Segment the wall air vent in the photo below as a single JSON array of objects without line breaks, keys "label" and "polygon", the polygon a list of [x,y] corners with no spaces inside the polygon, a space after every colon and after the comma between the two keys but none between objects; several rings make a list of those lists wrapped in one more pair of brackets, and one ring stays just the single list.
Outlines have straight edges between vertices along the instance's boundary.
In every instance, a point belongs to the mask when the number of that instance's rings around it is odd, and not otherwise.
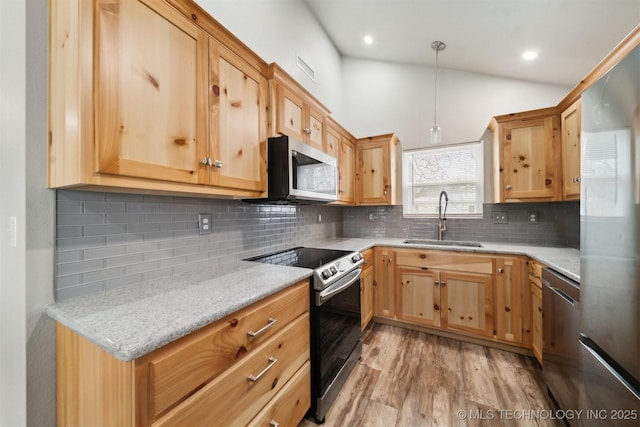
[{"label": "wall air vent", "polygon": [[298,54],[297,56],[297,65],[311,80],[315,82],[315,72]]}]

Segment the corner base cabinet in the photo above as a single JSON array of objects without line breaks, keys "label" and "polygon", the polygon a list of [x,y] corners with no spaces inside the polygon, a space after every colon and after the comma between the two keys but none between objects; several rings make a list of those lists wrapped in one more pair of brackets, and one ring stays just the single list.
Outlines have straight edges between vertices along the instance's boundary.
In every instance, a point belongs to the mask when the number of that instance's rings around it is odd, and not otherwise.
[{"label": "corner base cabinet", "polygon": [[309,330],[309,281],[303,281],[139,358],[123,362],[58,322],[56,343],[57,367],[57,425],[64,426],[108,425],[119,426],[227,425],[268,426],[274,422],[283,425],[297,425],[310,407]]}]

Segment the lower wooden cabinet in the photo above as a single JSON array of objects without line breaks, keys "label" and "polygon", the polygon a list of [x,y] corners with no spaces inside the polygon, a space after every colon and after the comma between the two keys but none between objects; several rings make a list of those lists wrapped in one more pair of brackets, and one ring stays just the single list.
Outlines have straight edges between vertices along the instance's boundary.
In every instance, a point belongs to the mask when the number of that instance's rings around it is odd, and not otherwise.
[{"label": "lower wooden cabinet", "polygon": [[532,311],[532,342],[531,347],[534,354],[538,361],[542,364],[542,342],[543,338],[542,333],[542,290],[536,284],[530,284]]},{"label": "lower wooden cabinet", "polygon": [[364,330],[372,319],[374,312],[374,256],[373,249],[369,249],[363,252],[364,263],[362,268],[361,281],[361,330]]},{"label": "lower wooden cabinet", "polygon": [[419,269],[403,267],[398,267],[396,270],[400,288],[397,294],[400,300],[398,317],[402,320],[413,322],[429,326],[441,327],[441,289],[438,285],[438,273],[430,271],[423,271]]},{"label": "lower wooden cabinet", "polygon": [[395,297],[394,258],[394,250],[390,248],[375,248],[374,295],[374,316],[391,319],[395,318],[396,313],[395,306]]},{"label": "lower wooden cabinet", "polygon": [[309,367],[309,281],[304,281],[135,360],[124,363],[61,324],[57,324],[57,387],[58,425],[114,425],[123,426],[208,425],[261,424],[262,417],[282,418],[282,425],[296,425],[310,406]]},{"label": "lower wooden cabinet", "polygon": [[523,318],[524,314],[523,307],[524,296],[523,291],[524,260],[518,257],[496,257],[495,262],[495,297],[496,319],[496,338],[505,341],[516,344],[523,344]]},{"label": "lower wooden cabinet", "polygon": [[484,337],[492,337],[494,333],[493,273],[493,260],[490,256],[427,250],[395,250],[395,279],[397,284],[396,295],[399,299],[397,306],[397,319],[422,325],[467,333]]}]

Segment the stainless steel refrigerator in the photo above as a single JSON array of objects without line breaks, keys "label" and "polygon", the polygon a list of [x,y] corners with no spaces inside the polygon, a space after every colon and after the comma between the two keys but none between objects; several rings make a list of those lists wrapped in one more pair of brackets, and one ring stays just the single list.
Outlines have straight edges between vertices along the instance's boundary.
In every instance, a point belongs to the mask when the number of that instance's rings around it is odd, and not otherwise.
[{"label": "stainless steel refrigerator", "polygon": [[636,48],[582,95],[581,158],[581,200],[580,204],[581,256],[580,374],[581,378],[580,407],[584,411],[580,416],[581,424],[586,426],[601,425],[640,425],[640,48]]}]

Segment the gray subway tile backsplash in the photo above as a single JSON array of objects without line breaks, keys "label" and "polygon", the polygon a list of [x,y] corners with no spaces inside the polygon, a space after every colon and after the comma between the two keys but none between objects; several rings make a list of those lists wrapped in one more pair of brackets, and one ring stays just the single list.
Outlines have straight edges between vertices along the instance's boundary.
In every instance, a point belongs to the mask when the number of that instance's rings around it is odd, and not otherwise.
[{"label": "gray subway tile backsplash", "polygon": [[[57,195],[56,278],[55,286],[56,300],[61,301],[77,296],[87,295],[146,280],[197,270],[220,270],[240,259],[304,244],[310,240],[342,236],[342,208],[335,206],[281,206],[251,205],[240,201],[201,198],[58,190]],[[212,213],[212,234],[200,235],[197,222],[199,213]],[[322,213],[322,222],[318,222],[317,213]]]},{"label": "gray subway tile backsplash", "polygon": [[[546,203],[484,204],[483,218],[471,219],[448,218],[445,239],[455,240],[502,242],[518,243],[579,248],[579,202],[556,202]],[[343,220],[344,237],[383,237],[437,239],[437,218],[403,218],[402,206],[391,207],[344,207]],[[506,211],[508,218],[508,224],[492,224],[492,211]],[[538,224],[529,224],[527,221],[529,212],[538,212]],[[369,214],[373,214],[373,220],[369,220]]]},{"label": "gray subway tile backsplash", "polygon": [[[147,280],[200,270],[222,271],[229,265],[241,259],[304,244],[317,239],[339,237],[435,238],[437,219],[402,218],[402,206],[386,207],[366,207],[253,205],[234,200],[57,190],[56,299],[62,301],[76,296],[87,295]],[[579,202],[557,202],[534,204],[485,204],[483,219],[448,219],[447,239],[509,242],[556,246],[579,247]],[[212,217],[212,234],[199,235],[197,222],[199,213],[210,213]],[[491,211],[507,211],[509,224],[492,224]],[[527,224],[527,212],[538,212],[539,224]]]}]

